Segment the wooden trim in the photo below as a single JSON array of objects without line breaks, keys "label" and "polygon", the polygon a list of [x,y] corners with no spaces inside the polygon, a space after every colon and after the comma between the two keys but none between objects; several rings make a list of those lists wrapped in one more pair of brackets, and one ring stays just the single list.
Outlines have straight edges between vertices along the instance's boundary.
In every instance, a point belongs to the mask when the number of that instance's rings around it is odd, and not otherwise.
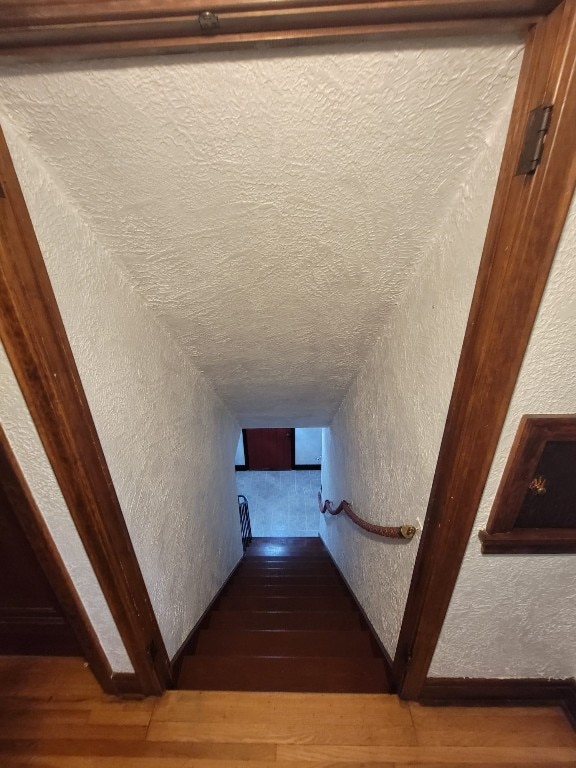
[{"label": "wooden trim", "polygon": [[[261,45],[308,43],[314,41],[393,36],[493,33],[515,30],[526,31],[558,5],[559,0],[234,0],[215,0],[207,6],[199,0],[98,0],[42,0],[4,3],[0,23],[0,55],[14,60],[110,57],[231,49]],[[198,14],[207,10],[217,15],[217,29],[203,31]]]},{"label": "wooden trim", "polygon": [[114,687],[114,693],[119,696],[126,698],[141,698],[144,696],[138,676],[133,673],[112,673],[112,683]]},{"label": "wooden trim", "polygon": [[223,584],[219,589],[189,633],[174,656],[170,663],[173,686],[175,686],[179,676],[180,670],[185,653],[188,648],[194,649],[196,644],[198,633],[202,627],[208,615],[215,605],[243,561],[244,553],[230,573]]},{"label": "wooden trim", "polygon": [[[529,35],[478,277],[451,400],[426,517],[397,648],[394,666],[402,698],[415,699],[420,697],[473,526],[488,474],[572,197],[576,178],[576,0],[567,0]],[[533,176],[514,176],[529,112],[541,103],[555,105],[541,165]]]},{"label": "wooden trim", "polygon": [[485,530],[479,531],[478,536],[482,543],[482,554],[557,554],[576,553],[576,528],[515,528],[516,520],[523,503],[531,480],[535,474],[548,441],[576,441],[576,418],[573,414],[559,415],[526,415],[522,417],[496,495]]},{"label": "wooden trim", "polygon": [[562,707],[568,719],[575,731],[576,731],[576,680],[572,679],[569,683],[564,693],[562,700]]},{"label": "wooden trim", "polygon": [[305,470],[312,470],[317,471],[321,470],[321,464],[294,464],[292,469],[296,471]]},{"label": "wooden trim", "polygon": [[572,726],[576,731],[576,681],[572,679],[544,679],[540,678],[526,679],[486,679],[464,678],[427,678],[418,702],[426,706],[501,706],[505,705],[516,706],[561,706]]},{"label": "wooden trim", "polygon": [[393,670],[393,665],[392,658],[378,635],[354,591],[333,557],[332,554],[323,538],[319,534],[319,538],[321,539],[332,562],[339,576],[345,585],[351,596],[358,610],[370,631],[374,642],[383,656],[387,669],[387,677],[391,685],[391,689],[389,693],[396,693],[396,685]]},{"label": "wooden trim", "polygon": [[482,544],[481,550],[483,554],[563,554],[576,553],[576,529],[545,528],[525,529],[518,528],[511,531],[491,534],[483,530],[477,533]]},{"label": "wooden trim", "polygon": [[573,413],[568,415],[550,415],[542,416],[524,415],[521,420],[496,494],[486,529],[489,534],[509,532],[514,528],[518,512],[526,495],[529,484],[535,473],[547,442],[551,440],[558,441],[576,441],[576,418]]},{"label": "wooden trim", "polygon": [[115,693],[110,666],[88,616],[52,538],[42,515],[37,506],[10,446],[6,434],[0,424],[0,477],[4,493],[43,571],[55,594],[67,622],[77,639],[94,675],[106,693]]},{"label": "wooden trim", "polygon": [[170,678],[168,657],[115,491],[41,253],[4,137],[0,130],[0,185],[5,193],[0,199],[0,330],[7,354],[71,514],[133,665],[144,694],[158,694],[164,689]]}]

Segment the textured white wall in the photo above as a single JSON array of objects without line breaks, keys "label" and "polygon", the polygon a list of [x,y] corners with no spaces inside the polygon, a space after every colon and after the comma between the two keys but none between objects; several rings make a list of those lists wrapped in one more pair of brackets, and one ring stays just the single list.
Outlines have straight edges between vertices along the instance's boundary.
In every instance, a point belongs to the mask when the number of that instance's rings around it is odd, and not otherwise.
[{"label": "textured white wall", "polygon": [[[239,426],[206,380],[188,360],[135,291],[37,157],[4,118],[3,125],[43,253],[112,477],[169,654],[173,655],[242,554],[233,465]],[[31,470],[22,456],[26,474]]]},{"label": "textured white wall", "polygon": [[[426,257],[365,365],[348,392],[329,429],[324,429],[322,476],[323,496],[337,503],[347,498],[359,515],[376,524],[400,525],[424,518],[482,248],[513,97],[509,91],[497,128],[485,141],[485,145],[463,185],[455,191],[449,213],[437,235],[429,242]],[[361,530],[344,516],[322,518],[319,532],[354,590],[388,652],[394,655],[418,543],[418,536],[410,543],[385,540]]]},{"label": "textured white wall", "polygon": [[75,586],[77,592],[86,610],[104,651],[114,672],[131,672],[133,669],[92,567],[71,517],[6,354],[4,346],[0,343],[0,420],[17,460],[25,474],[27,482]]},{"label": "textured white wall", "polygon": [[486,524],[521,416],[525,414],[576,413],[576,204],[574,200],[524,361],[480,506],[478,515],[430,671],[431,676],[464,677],[576,677],[576,555],[482,555],[477,534]]},{"label": "textured white wall", "polygon": [[242,466],[245,464],[245,455],[244,451],[243,436],[241,432],[237,445],[235,456],[235,465]]},{"label": "textured white wall", "polygon": [[497,105],[513,81],[519,49],[518,40],[488,36],[266,51],[139,59],[135,62],[97,62],[0,68],[0,104],[56,175],[102,245],[126,269],[132,283],[200,369],[205,372],[244,426],[326,426],[419,266],[450,205],[455,187],[463,182],[498,115]]},{"label": "textured white wall", "polygon": [[318,428],[295,428],[295,464],[320,464],[322,453],[322,430]]}]

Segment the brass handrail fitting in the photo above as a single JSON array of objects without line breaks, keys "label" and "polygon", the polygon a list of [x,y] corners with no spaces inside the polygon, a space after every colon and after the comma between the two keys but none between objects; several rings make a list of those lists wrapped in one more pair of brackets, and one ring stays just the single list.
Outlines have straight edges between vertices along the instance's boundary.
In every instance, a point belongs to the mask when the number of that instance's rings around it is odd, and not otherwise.
[{"label": "brass handrail fitting", "polygon": [[356,524],[364,530],[386,538],[403,539],[409,540],[413,538],[416,532],[416,527],[412,525],[392,526],[382,526],[373,524],[364,520],[357,515],[350,504],[344,500],[335,509],[329,500],[322,501],[321,493],[319,491],[318,498],[319,509],[322,514],[328,513],[335,516],[343,512]]}]

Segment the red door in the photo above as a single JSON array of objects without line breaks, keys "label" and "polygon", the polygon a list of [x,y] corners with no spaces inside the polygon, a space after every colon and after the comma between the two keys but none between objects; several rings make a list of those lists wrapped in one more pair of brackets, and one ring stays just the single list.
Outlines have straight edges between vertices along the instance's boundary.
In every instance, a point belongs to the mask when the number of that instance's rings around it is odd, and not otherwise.
[{"label": "red door", "polygon": [[247,470],[292,470],[293,434],[293,429],[283,428],[281,429],[245,429],[247,454],[246,458]]}]

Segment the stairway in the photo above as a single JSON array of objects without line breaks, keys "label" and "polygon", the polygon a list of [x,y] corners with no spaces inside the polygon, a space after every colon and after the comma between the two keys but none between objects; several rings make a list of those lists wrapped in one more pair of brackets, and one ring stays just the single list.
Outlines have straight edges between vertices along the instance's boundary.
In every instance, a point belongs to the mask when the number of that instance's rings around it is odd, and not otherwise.
[{"label": "stairway", "polygon": [[254,538],[238,568],[184,651],[177,687],[181,689],[210,690],[370,693],[391,692],[390,679],[387,665],[367,625],[319,538]]}]

